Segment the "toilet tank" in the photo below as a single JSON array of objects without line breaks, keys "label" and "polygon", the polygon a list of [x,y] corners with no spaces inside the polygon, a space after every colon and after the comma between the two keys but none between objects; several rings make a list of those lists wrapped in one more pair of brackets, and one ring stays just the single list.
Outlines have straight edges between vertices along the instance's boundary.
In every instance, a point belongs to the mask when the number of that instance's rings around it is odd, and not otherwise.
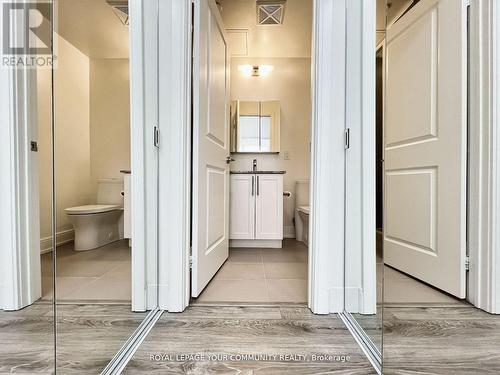
[{"label": "toilet tank", "polygon": [[118,178],[108,178],[106,179],[99,179],[97,183],[97,204],[119,205],[123,205],[123,197],[121,194],[123,190],[123,180]]},{"label": "toilet tank", "polygon": [[309,191],[310,181],[308,180],[297,180],[295,186],[295,205],[296,207],[301,206],[309,206]]}]

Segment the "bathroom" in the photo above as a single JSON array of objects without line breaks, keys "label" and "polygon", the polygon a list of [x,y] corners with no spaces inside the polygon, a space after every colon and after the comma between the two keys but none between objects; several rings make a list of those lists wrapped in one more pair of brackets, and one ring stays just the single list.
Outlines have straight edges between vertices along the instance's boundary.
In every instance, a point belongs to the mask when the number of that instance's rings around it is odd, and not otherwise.
[{"label": "bathroom", "polygon": [[[198,298],[192,302],[285,302],[306,303],[308,299],[308,250],[309,187],[311,156],[311,69],[312,1],[289,0],[280,7],[266,8],[266,2],[247,0],[221,0],[217,2],[230,52],[229,94],[230,103],[229,212],[229,250],[228,257],[212,279],[208,278],[206,289],[202,284],[192,296]],[[198,225],[195,220],[192,231],[196,234]],[[256,23],[256,4],[259,10]],[[196,138],[194,143],[196,165]]]},{"label": "bathroom", "polygon": [[[57,269],[56,283],[58,301],[107,301],[131,303],[131,248],[129,244],[127,213],[124,209],[127,193],[123,182],[130,180],[130,110],[128,17],[108,2],[94,0],[83,2],[64,0],[57,5],[58,22],[55,37],[55,50],[57,54],[57,67],[51,76],[51,70],[39,70],[37,76],[38,104],[38,136],[40,223],[40,240],[42,271],[42,299],[47,300],[53,299],[52,267],[53,241],[56,245]],[[54,146],[55,203],[51,196],[52,164],[52,141]],[[50,235],[54,219],[56,239]],[[52,78],[54,82],[54,102],[51,101]],[[53,203],[56,209],[54,218],[50,215]],[[50,116],[52,104],[55,112],[54,119]]]}]

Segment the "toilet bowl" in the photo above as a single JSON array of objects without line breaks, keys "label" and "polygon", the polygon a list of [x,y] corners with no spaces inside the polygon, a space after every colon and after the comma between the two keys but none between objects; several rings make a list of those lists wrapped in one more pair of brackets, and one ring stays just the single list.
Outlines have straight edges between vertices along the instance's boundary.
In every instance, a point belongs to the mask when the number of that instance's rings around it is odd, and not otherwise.
[{"label": "toilet bowl", "polygon": [[97,204],[66,208],[65,211],[69,220],[73,226],[75,234],[74,248],[78,251],[82,251],[95,249],[119,240],[123,238],[123,199],[121,194],[123,189],[123,181],[119,179],[103,179],[98,181]]},{"label": "toilet bowl", "polygon": [[296,240],[308,244],[309,222],[309,215],[310,211],[309,200],[309,180],[297,180],[295,186],[295,220]]},{"label": "toilet bowl", "polygon": [[300,241],[301,241],[307,245],[308,244],[309,226],[309,213],[310,207],[308,206],[299,206],[298,208],[297,206],[297,211],[299,220],[299,224],[301,227],[301,236]]}]

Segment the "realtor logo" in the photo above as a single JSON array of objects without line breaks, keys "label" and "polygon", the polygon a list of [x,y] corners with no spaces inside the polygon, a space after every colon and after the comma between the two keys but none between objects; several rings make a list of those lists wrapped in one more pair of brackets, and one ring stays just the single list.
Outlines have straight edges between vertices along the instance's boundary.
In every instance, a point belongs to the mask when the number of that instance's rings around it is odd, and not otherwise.
[{"label": "realtor logo", "polygon": [[2,61],[2,65],[8,67],[35,67],[52,66],[52,25],[51,21],[52,15],[51,4],[48,2],[7,2],[3,4]]}]

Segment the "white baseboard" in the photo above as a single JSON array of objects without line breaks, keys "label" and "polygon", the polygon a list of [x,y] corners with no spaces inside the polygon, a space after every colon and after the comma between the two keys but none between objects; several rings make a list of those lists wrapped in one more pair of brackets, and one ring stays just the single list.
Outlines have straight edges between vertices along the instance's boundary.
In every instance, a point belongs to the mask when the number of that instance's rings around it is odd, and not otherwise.
[{"label": "white baseboard", "polygon": [[7,292],[6,287],[4,281],[0,282],[0,310],[5,310],[7,307]]},{"label": "white baseboard", "polygon": [[284,226],[283,229],[283,237],[286,238],[291,239],[296,237],[295,231],[295,227],[293,226]]},{"label": "white baseboard", "polygon": [[[156,307],[158,303],[158,294],[160,286],[158,284],[154,283],[148,283],[147,285],[146,292],[147,310],[154,310]],[[164,286],[163,285],[162,290],[164,290],[168,287]],[[167,294],[165,295],[168,295],[168,291]]]},{"label": "white baseboard", "polygon": [[340,313],[344,311],[344,288],[336,287],[330,289],[330,301],[329,312],[327,313]]},{"label": "white baseboard", "polygon": [[[56,234],[56,245],[59,246],[72,241],[74,240],[74,229],[70,229],[62,231],[61,231]],[[47,237],[41,238],[40,242],[40,246],[41,254],[47,253],[52,251],[52,236]]]},{"label": "white baseboard", "polygon": [[239,248],[282,248],[282,240],[230,240],[229,243],[229,247],[234,248],[234,247]]},{"label": "white baseboard", "polygon": [[350,313],[361,313],[362,301],[363,295],[362,288],[354,287],[345,287],[345,310]]}]

